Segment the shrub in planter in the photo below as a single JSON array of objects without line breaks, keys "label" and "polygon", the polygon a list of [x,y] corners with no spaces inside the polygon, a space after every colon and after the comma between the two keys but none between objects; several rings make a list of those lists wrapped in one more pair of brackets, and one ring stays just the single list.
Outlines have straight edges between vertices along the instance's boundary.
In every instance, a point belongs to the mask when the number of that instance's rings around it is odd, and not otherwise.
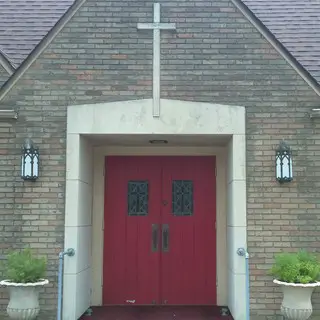
[{"label": "shrub in planter", "polygon": [[278,254],[275,258],[275,262],[269,273],[275,277],[273,282],[281,286],[283,293],[283,299],[281,307],[282,314],[289,320],[306,320],[310,318],[312,311],[311,297],[315,287],[320,286],[320,282],[318,282],[320,274],[320,264],[318,258],[314,255],[303,250],[296,253],[284,253]]},{"label": "shrub in planter", "polygon": [[4,269],[7,279],[0,282],[0,284],[9,288],[10,300],[7,308],[7,312],[10,319],[19,320],[34,320],[38,315],[40,310],[39,303],[39,288],[49,283],[48,280],[44,279],[47,265],[46,259],[33,256],[30,249],[23,249],[25,250],[12,252],[7,256],[7,260],[4,264]]}]

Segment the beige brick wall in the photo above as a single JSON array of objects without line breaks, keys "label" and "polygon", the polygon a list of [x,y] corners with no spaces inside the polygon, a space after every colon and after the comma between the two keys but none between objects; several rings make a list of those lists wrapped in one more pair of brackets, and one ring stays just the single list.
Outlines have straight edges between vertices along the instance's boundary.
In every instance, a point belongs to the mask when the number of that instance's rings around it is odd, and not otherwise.
[{"label": "beige brick wall", "polygon": [[[319,213],[320,137],[320,121],[310,120],[308,113],[312,107],[319,107],[320,99],[233,6],[231,2],[226,0],[207,2],[188,0],[162,0],[163,21],[177,23],[177,33],[164,32],[162,36],[162,97],[166,98],[240,105],[246,106],[247,113],[248,244],[251,255],[250,265],[251,277],[251,307],[252,319],[274,319],[279,312],[280,294],[265,271],[271,266],[273,255],[281,250],[294,250],[301,247],[318,251],[320,244]],[[63,245],[65,169],[66,106],[72,104],[93,103],[144,98],[151,98],[152,60],[152,33],[136,31],[136,22],[151,22],[153,0],[135,1],[135,7],[126,1],[114,2],[99,0],[90,0],[74,17],[50,46],[32,66],[1,104],[19,108],[19,120],[14,124],[0,123],[0,154],[2,151],[0,179],[0,210],[2,217],[0,224],[0,239],[2,254],[8,248],[28,245],[49,257],[48,276],[52,283],[42,296],[42,308],[55,313],[56,299],[57,255]],[[26,136],[30,136],[40,148],[41,156],[40,179],[34,183],[24,183],[19,176],[20,164],[19,160],[20,146]],[[286,139],[293,149],[294,165],[294,179],[292,183],[281,186],[275,181],[274,166],[274,150],[282,138]],[[320,310],[319,297],[316,293],[314,303],[315,308]],[[1,302],[5,303],[4,293],[1,288]]]},{"label": "beige brick wall", "polygon": [[[48,268],[47,275],[51,282],[41,293],[41,303],[43,311],[43,319],[48,319],[54,314],[57,297],[56,283],[58,266],[58,253],[62,250],[63,238],[64,184],[64,158],[64,145],[58,143],[58,139],[54,139],[52,144],[53,152],[49,152],[49,142],[41,144],[41,178],[39,182],[23,182],[20,176],[20,150],[25,134],[19,136],[17,128],[20,124],[0,122],[0,161],[1,165],[0,178],[0,212],[1,216],[0,229],[0,255],[4,255],[8,249],[19,248],[27,246],[33,248],[35,252],[48,258]],[[0,288],[0,310],[4,312],[8,299],[7,290]],[[39,143],[39,139],[34,138],[35,143]],[[26,136],[30,129],[26,128]],[[39,122],[39,127],[42,131],[42,126]],[[61,149],[55,153],[55,148]]]}]

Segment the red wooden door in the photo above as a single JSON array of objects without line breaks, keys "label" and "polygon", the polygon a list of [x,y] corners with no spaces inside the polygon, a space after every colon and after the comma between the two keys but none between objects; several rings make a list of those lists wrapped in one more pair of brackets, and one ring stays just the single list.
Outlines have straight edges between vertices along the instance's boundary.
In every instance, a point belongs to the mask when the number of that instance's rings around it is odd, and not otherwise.
[{"label": "red wooden door", "polygon": [[108,157],[106,161],[106,181],[104,261],[103,304],[127,304],[133,302],[137,304],[189,304],[193,305],[216,304],[216,279],[215,198],[215,157]]},{"label": "red wooden door", "polygon": [[103,301],[104,305],[143,304],[159,303],[159,277],[160,259],[159,250],[160,242],[157,248],[152,247],[159,238],[159,229],[157,235],[154,226],[160,226],[161,196],[161,174],[159,158],[153,157],[107,157],[106,164],[105,212],[104,233],[105,237],[104,243]]},{"label": "red wooden door", "polygon": [[215,168],[215,157],[167,157],[162,164],[162,195],[164,203],[161,214],[162,233],[161,275],[161,294],[162,304],[181,305],[209,305],[216,304],[216,249],[215,226],[216,211]]}]

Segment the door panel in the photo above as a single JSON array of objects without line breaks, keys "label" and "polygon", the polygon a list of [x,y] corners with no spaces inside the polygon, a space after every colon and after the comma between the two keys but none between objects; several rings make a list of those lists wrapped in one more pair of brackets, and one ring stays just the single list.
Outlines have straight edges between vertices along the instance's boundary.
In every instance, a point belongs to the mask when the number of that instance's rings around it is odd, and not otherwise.
[{"label": "door panel", "polygon": [[132,304],[141,305],[150,304],[193,305],[216,304],[216,259],[215,214],[216,203],[215,194],[215,157],[124,157],[107,157],[106,162],[105,213],[104,232],[105,236],[104,245],[103,304]]},{"label": "door panel", "polygon": [[106,161],[106,190],[104,234],[104,262],[103,301],[104,305],[117,304],[145,304],[160,303],[159,294],[159,280],[160,256],[159,252],[160,240],[160,230],[161,172],[158,157],[108,157]]},{"label": "door panel", "polygon": [[162,206],[161,219],[162,225],[168,225],[168,250],[161,252],[161,298],[163,304],[216,304],[216,254],[215,221],[215,166],[214,157],[167,157],[162,164],[162,192],[164,205]]}]

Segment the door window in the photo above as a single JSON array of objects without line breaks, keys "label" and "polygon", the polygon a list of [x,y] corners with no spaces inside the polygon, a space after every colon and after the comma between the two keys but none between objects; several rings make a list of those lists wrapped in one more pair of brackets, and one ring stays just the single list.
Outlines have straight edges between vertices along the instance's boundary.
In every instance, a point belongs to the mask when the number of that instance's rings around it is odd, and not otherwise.
[{"label": "door window", "polygon": [[149,186],[149,185],[148,181],[129,181],[128,184],[128,193],[127,197],[128,205],[128,215],[131,216],[144,216],[148,214]]},{"label": "door window", "polygon": [[172,211],[173,215],[178,216],[191,216],[193,213],[193,181],[189,180],[173,180],[172,183]]}]

